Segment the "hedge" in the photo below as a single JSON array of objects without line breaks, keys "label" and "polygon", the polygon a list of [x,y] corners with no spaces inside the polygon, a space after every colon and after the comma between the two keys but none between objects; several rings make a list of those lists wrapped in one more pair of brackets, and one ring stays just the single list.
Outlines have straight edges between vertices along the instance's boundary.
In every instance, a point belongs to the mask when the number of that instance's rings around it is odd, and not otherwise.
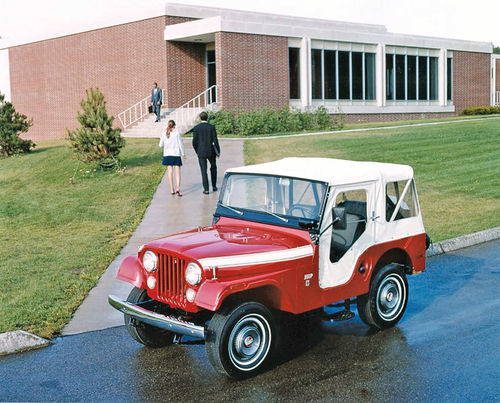
[{"label": "hedge", "polygon": [[345,123],[345,115],[340,112],[334,116],[330,115],[325,107],[321,106],[313,111],[302,111],[288,107],[278,110],[267,108],[262,108],[249,111],[241,111],[237,112],[229,110],[223,109],[216,112],[210,112],[208,121],[216,126],[218,134],[235,134],[245,136],[279,133],[308,131],[319,130],[339,130],[343,128]]},{"label": "hedge", "polygon": [[462,111],[461,115],[485,115],[496,114],[500,114],[500,106],[474,106],[476,107],[471,107],[467,108]]}]

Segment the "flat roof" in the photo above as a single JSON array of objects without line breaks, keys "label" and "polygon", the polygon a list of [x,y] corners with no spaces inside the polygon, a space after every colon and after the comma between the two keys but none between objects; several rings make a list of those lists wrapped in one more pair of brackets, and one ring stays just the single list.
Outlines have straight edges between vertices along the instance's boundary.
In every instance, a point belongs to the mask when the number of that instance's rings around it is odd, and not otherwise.
[{"label": "flat roof", "polygon": [[324,158],[310,158],[292,157],[265,163],[228,169],[226,173],[234,173],[257,174],[281,176],[318,181],[328,183],[333,186],[346,184],[357,183],[380,180],[391,181],[406,180],[413,178],[413,168],[407,165],[364,161],[358,161]]},{"label": "flat roof", "polygon": [[197,6],[166,2],[158,4],[144,3],[144,7],[125,7],[126,2],[121,9],[104,16],[97,16],[95,21],[84,20],[70,29],[60,31],[56,26],[53,31],[42,36],[13,39],[0,39],[0,49],[86,32],[161,16],[179,16],[199,19],[196,21],[166,26],[164,35],[166,40],[207,42],[212,40],[215,31],[269,35],[296,38],[306,37],[311,39],[346,42],[374,44],[381,43],[391,46],[415,47],[492,53],[493,45],[488,42],[480,42],[391,33],[383,25],[356,23],[321,19],[297,17],[256,12]]}]

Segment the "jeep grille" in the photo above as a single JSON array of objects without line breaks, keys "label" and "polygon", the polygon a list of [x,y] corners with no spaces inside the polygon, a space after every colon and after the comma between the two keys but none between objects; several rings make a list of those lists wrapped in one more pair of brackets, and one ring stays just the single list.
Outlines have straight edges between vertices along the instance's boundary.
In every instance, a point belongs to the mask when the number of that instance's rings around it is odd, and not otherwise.
[{"label": "jeep grille", "polygon": [[160,253],[158,253],[158,299],[166,303],[172,307],[184,308],[186,305],[185,293],[186,289],[185,282],[185,278],[186,261],[178,257]]}]

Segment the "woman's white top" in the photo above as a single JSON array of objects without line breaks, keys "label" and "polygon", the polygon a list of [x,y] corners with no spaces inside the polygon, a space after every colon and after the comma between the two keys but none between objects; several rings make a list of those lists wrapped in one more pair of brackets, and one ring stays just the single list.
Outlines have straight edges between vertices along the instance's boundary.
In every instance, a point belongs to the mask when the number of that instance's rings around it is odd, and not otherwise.
[{"label": "woman's white top", "polygon": [[182,137],[180,135],[178,131],[174,128],[170,133],[169,139],[166,137],[166,133],[162,133],[159,144],[159,147],[163,147],[163,156],[185,156],[185,154]]}]

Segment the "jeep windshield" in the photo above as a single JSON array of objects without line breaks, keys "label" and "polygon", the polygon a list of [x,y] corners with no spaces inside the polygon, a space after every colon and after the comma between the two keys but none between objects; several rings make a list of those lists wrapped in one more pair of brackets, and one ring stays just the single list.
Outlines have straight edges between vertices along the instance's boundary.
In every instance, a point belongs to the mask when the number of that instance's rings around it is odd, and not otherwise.
[{"label": "jeep windshield", "polygon": [[327,187],[326,183],[287,177],[266,175],[233,173],[226,175],[215,216],[227,216],[285,226],[298,227],[319,222],[323,209]]}]

